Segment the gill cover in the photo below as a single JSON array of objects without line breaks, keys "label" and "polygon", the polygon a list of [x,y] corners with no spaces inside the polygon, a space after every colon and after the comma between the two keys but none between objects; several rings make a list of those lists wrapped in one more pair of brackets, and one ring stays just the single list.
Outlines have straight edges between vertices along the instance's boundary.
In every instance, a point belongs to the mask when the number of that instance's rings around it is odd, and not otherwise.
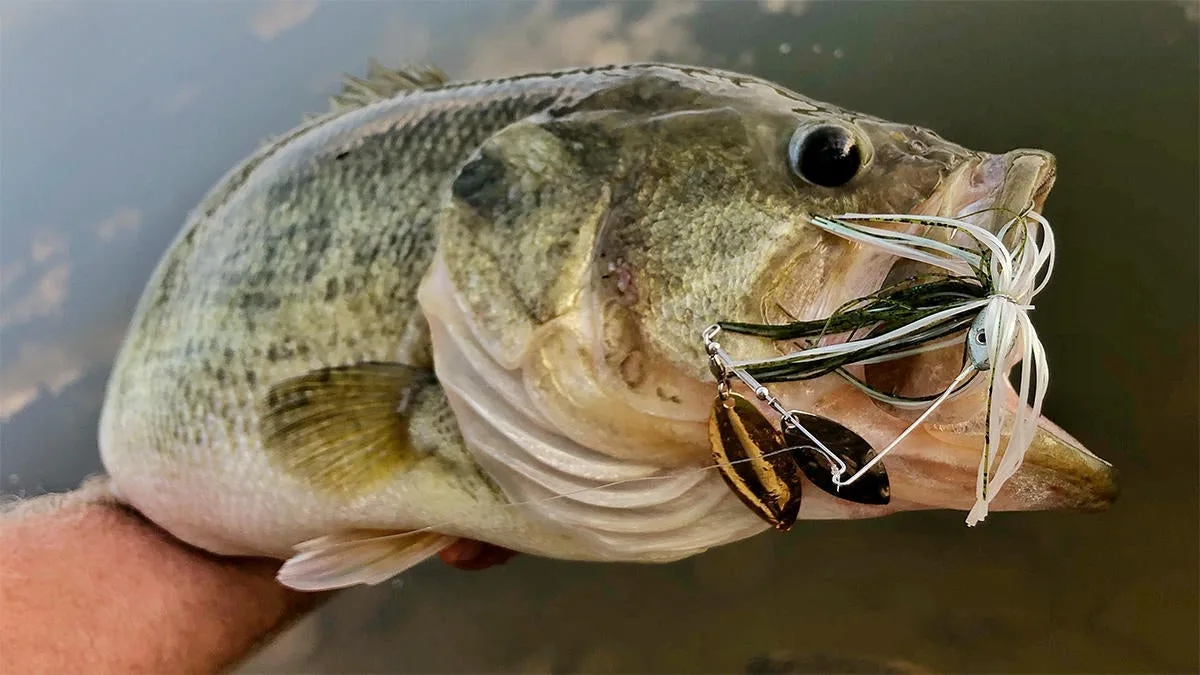
[{"label": "gill cover", "polygon": [[438,215],[439,250],[418,294],[431,329],[436,373],[454,410],[469,450],[511,499],[534,516],[590,537],[596,559],[676,559],[762,531],[765,525],[739,503],[716,472],[679,470],[702,467],[707,459],[705,418],[658,399],[638,398],[603,365],[603,323],[591,295],[598,247],[627,170],[614,146],[623,128],[655,123],[617,110],[557,116],[540,115],[512,125],[485,141],[450,182],[447,199]]}]

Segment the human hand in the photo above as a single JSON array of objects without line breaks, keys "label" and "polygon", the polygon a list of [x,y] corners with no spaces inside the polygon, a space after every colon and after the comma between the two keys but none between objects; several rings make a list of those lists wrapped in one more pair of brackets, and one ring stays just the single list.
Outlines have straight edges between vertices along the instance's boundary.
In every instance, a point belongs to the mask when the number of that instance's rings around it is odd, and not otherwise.
[{"label": "human hand", "polygon": [[[40,497],[8,508],[0,516],[0,672],[39,673],[90,672],[214,672],[229,669],[294,621],[332,595],[295,592],[275,582],[280,562],[266,559],[217,557],[183,544],[131,510],[98,497],[86,487],[72,493]],[[438,554],[444,562],[460,569],[481,569],[507,561],[515,553],[487,544],[462,539]]]}]

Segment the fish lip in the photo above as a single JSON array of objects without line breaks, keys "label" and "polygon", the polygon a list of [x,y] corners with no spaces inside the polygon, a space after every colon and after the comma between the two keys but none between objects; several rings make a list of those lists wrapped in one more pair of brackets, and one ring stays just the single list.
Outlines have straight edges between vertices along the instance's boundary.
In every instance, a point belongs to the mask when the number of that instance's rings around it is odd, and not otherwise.
[{"label": "fish lip", "polygon": [[[1034,149],[1019,149],[1004,154],[983,156],[959,178],[960,185],[952,185],[938,215],[971,220],[995,233],[1014,216],[1029,209],[1040,214],[1057,178],[1056,158],[1050,153]],[[985,218],[972,217],[976,213],[987,213]]]},{"label": "fish lip", "polygon": [[1017,150],[998,157],[1006,165],[1003,179],[992,198],[991,208],[993,209],[987,228],[994,233],[998,233],[1001,227],[1015,216],[1030,210],[1040,213],[1056,179],[1056,164],[1053,155],[1040,150]]},{"label": "fish lip", "polygon": [[[1120,473],[1115,467],[1087,453],[1082,443],[1052,421],[1044,416],[1038,422],[1038,442],[1031,448],[1014,479],[1023,479],[1039,483],[1066,508],[1086,512],[1104,512],[1120,497]],[[1036,481],[1035,475],[1044,472],[1048,473],[1052,480]],[[1047,438],[1052,439],[1049,443],[1044,442]]]},{"label": "fish lip", "polygon": [[1110,509],[1120,497],[1120,471],[1114,467],[1106,466],[1102,469],[1079,471],[1073,468],[1045,464],[1036,455],[1026,458],[1017,474],[1011,479],[1019,484],[1025,482],[1038,485],[1048,495],[1043,499],[1053,508],[1089,513],[1101,513]]},{"label": "fish lip", "polygon": [[1034,192],[1032,196],[1033,206],[1033,210],[1038,213],[1042,213],[1045,203],[1057,179],[1057,164],[1051,163]]}]

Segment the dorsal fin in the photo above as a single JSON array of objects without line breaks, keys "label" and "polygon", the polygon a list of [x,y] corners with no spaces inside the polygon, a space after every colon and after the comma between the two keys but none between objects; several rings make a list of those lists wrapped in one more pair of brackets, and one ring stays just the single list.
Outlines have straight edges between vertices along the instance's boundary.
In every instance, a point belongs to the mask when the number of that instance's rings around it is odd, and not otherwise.
[{"label": "dorsal fin", "polygon": [[368,62],[366,78],[360,78],[347,73],[342,75],[342,91],[330,97],[330,111],[323,113],[304,113],[300,127],[287,134],[269,136],[259,143],[263,149],[295,135],[297,130],[303,130],[344,113],[390,98],[404,91],[435,88],[445,85],[449,81],[448,76],[440,69],[434,65],[410,66],[390,70],[371,57]]},{"label": "dorsal fin", "polygon": [[342,112],[362,107],[392,97],[401,92],[419,89],[434,88],[444,85],[448,80],[445,73],[434,65],[411,66],[394,69],[386,68],[373,58],[369,60],[366,78],[361,78],[348,74],[343,75],[343,87],[341,92],[331,97],[331,112]]}]

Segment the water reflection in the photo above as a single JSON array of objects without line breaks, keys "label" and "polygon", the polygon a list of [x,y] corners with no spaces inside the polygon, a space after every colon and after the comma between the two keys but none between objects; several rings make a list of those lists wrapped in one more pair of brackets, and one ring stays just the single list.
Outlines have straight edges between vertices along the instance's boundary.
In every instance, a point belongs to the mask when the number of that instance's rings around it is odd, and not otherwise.
[{"label": "water reflection", "polygon": [[967,532],[958,513],[911,514],[868,522],[807,524],[783,538],[767,535],[670,566],[584,565],[526,558],[478,575],[424,565],[395,585],[347,592],[249,665],[248,671],[732,671],[768,667],[794,672],[922,666],[935,671],[1180,671],[1196,669],[1197,599],[1197,184],[1198,45],[1195,3],[968,3],[644,2],[615,4],[531,2],[326,3],[274,0],[254,3],[0,2],[0,147],[4,148],[0,200],[0,471],[6,492],[66,489],[98,467],[95,427],[107,371],[142,285],[186,214],[218,177],[266,137],[291,127],[304,112],[322,110],[342,71],[361,72],[370,55],[387,63],[434,62],[455,76],[478,77],[588,63],[664,59],[748,70],[814,96],[893,119],[924,124],[970,147],[997,151],[1032,144],[1057,153],[1061,177],[1046,211],[1060,232],[1061,265],[1035,316],[1055,370],[1047,413],[1123,470],[1123,499],[1108,515],[1002,514]]}]

